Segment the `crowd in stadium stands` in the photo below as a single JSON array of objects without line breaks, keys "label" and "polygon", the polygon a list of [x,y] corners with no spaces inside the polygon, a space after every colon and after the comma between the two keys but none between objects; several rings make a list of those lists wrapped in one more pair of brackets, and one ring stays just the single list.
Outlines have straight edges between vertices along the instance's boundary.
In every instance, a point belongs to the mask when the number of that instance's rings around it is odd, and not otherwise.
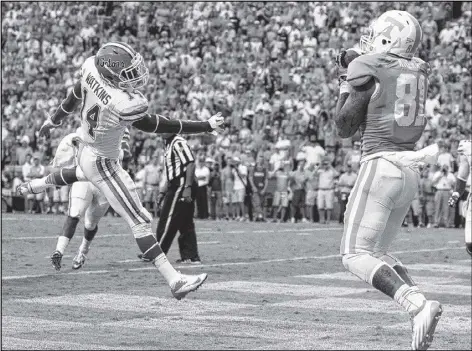
[{"label": "crowd in stadium stands", "polygon": [[[426,130],[417,147],[422,147],[438,141],[443,144],[439,164],[424,172],[424,186],[413,209],[417,224],[453,225],[454,217],[435,191],[451,189],[457,169],[457,148],[459,139],[471,138],[471,2],[352,3],[332,2],[200,2],[192,3],[90,2],[86,3],[42,2],[2,3],[2,187],[40,174],[25,174],[24,165],[30,161],[48,167],[61,138],[79,127],[79,118],[72,118],[56,129],[48,140],[38,137],[38,130],[44,120],[58,105],[77,78],[80,65],[104,43],[110,41],[125,41],[143,55],[149,68],[150,78],[145,93],[150,102],[149,111],[178,119],[205,120],[218,111],[227,116],[228,126],[219,136],[189,136],[189,143],[197,156],[198,185],[207,192],[207,197],[196,202],[198,217],[254,219],[271,218],[325,221],[325,216],[338,220],[359,165],[359,136],[343,140],[337,137],[333,120],[338,93],[337,75],[334,58],[341,48],[356,47],[371,20],[389,9],[407,10],[419,20],[425,34],[417,56],[431,63],[432,71],[425,109],[428,120]],[[143,167],[153,159],[162,160],[163,143],[160,137],[132,130],[131,155],[123,163],[137,181],[138,189],[146,189]],[[252,183],[256,161],[268,171],[269,181],[265,190]],[[150,205],[156,200],[143,197]]]}]

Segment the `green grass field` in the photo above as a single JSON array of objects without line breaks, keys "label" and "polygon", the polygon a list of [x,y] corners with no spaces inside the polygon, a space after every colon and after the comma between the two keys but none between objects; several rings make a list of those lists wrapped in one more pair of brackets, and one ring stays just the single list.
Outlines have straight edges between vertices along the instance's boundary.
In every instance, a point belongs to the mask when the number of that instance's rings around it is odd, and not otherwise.
[{"label": "green grass field", "polygon": [[[184,273],[208,272],[209,278],[199,290],[181,301],[174,300],[164,280],[151,264],[137,261],[138,248],[123,219],[107,217],[103,220],[85,266],[79,272],[71,269],[72,259],[81,241],[83,224],[79,224],[76,236],[70,244],[59,273],[54,270],[48,258],[55,247],[55,239],[62,227],[64,216],[4,214],[2,220],[2,349],[331,349],[410,349],[410,322],[407,314],[395,303],[344,270],[338,252],[343,229],[338,225],[250,223],[199,221],[197,227],[200,254],[204,264],[200,266],[177,266]],[[463,230],[447,229],[415,229],[409,232],[403,229],[391,249],[407,266],[427,297],[441,301],[444,309],[431,349],[471,349],[471,261],[463,246]],[[172,263],[177,259],[177,241],[168,256]]]}]

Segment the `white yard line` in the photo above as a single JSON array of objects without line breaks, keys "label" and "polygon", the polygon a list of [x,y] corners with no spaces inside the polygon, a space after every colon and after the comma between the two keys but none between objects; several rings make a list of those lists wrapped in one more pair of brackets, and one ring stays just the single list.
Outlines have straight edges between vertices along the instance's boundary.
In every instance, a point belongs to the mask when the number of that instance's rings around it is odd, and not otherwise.
[{"label": "white yard line", "polygon": [[[203,234],[231,234],[254,233],[258,233],[281,232],[309,232],[328,231],[341,230],[341,227],[316,227],[314,228],[297,228],[277,230],[248,230],[218,231],[214,231],[196,230]],[[34,236],[12,237],[3,237],[2,240],[32,240],[53,239],[57,239],[58,235],[52,236]],[[104,238],[122,236],[132,236],[132,232],[128,233],[112,234],[97,235],[97,238]],[[300,235],[313,235],[310,233],[305,234],[297,234]]]},{"label": "white yard line", "polygon": [[[233,262],[211,264],[193,265],[183,265],[177,266],[174,268],[183,269],[214,267],[249,265],[284,262],[290,261],[311,260],[317,260],[337,258],[340,259],[340,254],[332,254],[334,255],[316,256],[310,256],[286,258],[266,260]],[[81,271],[61,273],[40,274],[32,275],[6,276],[2,277],[2,281],[16,280],[54,276],[63,275],[77,275],[100,274],[115,273],[118,270],[99,270],[97,271]],[[424,249],[391,252],[394,254],[430,252],[449,250],[463,250],[463,246],[459,247],[447,247]],[[144,267],[127,269],[119,269],[119,271],[138,271],[155,270],[155,267],[146,266],[148,267]]]}]

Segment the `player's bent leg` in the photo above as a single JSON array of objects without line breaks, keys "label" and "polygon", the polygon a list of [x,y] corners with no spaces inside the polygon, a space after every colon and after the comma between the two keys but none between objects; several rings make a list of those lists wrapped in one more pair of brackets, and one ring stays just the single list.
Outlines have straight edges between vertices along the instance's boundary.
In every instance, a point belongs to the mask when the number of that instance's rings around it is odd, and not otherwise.
[{"label": "player's bent leg", "polygon": [[42,192],[51,187],[62,186],[72,184],[77,181],[86,180],[79,166],[69,168],[62,168],[58,171],[52,173],[47,176],[29,181],[21,184],[16,189],[17,193],[21,195],[30,194],[37,194]]},{"label": "player's bent leg", "polygon": [[117,161],[99,157],[96,157],[94,165],[100,176],[92,177],[93,182],[105,196],[110,204],[127,222],[131,228],[136,241],[143,255],[151,259],[153,263],[169,284],[174,297],[179,300],[184,297],[190,292],[194,291],[200,287],[207,278],[207,274],[195,275],[184,275],[176,271],[167,259],[166,255],[162,251],[155,237],[152,232],[151,223],[152,216],[149,213],[143,206],[136,191],[131,189],[135,189],[135,185],[128,173],[125,171]]},{"label": "player's bent leg", "polygon": [[82,242],[75,257],[74,256],[72,267],[74,269],[79,269],[84,266],[91,244],[98,230],[98,223],[104,216],[108,210],[109,205],[103,195],[101,195],[98,189],[93,189],[94,197],[91,205],[87,209],[84,216],[84,235],[82,239]]},{"label": "player's bent leg", "polygon": [[419,309],[426,299],[423,295],[416,290],[411,288],[401,277],[394,268],[382,260],[376,257],[373,253],[361,252],[363,253],[344,254],[342,260],[343,264],[346,269],[375,288],[393,299],[404,308],[407,312],[411,313]]},{"label": "player's bent leg", "polygon": [[91,202],[91,194],[88,190],[88,182],[78,182],[73,185],[70,191],[70,201],[68,213],[61,234],[58,238],[55,251],[51,254],[51,262],[56,270],[60,270],[62,257],[70,241],[74,235],[80,218],[89,206]]}]

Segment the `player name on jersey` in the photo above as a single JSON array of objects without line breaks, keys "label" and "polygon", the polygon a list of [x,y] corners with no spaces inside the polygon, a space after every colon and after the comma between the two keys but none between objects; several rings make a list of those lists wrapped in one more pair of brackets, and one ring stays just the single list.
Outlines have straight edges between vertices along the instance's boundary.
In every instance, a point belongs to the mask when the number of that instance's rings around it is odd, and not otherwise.
[{"label": "player name on jersey", "polygon": [[86,82],[90,87],[95,95],[97,96],[104,105],[108,104],[111,97],[100,84],[91,73],[89,73],[86,78]]}]

